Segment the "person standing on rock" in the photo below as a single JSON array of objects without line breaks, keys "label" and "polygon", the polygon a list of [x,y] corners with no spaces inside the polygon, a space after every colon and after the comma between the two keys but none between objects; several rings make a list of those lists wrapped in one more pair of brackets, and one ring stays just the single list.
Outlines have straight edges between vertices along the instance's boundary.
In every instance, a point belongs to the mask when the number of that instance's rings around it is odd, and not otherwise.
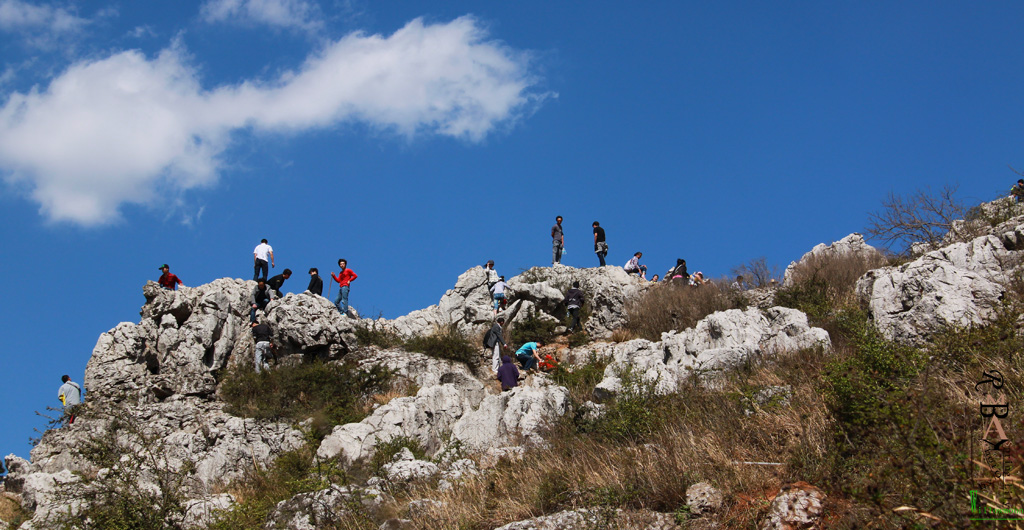
[{"label": "person standing on rock", "polygon": [[273,357],[272,344],[271,340],[272,334],[271,328],[264,322],[258,323],[254,321],[252,324],[252,331],[255,343],[254,354],[255,370],[258,374],[263,369],[269,368],[268,360]]},{"label": "person standing on rock", "polygon": [[252,292],[250,301],[251,305],[250,321],[256,323],[256,315],[257,309],[265,310],[270,301],[276,299],[276,295],[274,289],[270,288],[263,279],[259,279],[256,286]]},{"label": "person standing on rock", "polygon": [[520,347],[516,353],[517,360],[522,364],[523,369],[528,371],[536,368],[539,364],[541,360],[538,351],[542,345],[538,342],[527,342]]},{"label": "person standing on rock", "polygon": [[348,315],[350,285],[358,276],[351,269],[347,268],[347,260],[343,259],[339,259],[338,264],[341,270],[338,275],[331,273],[333,280],[339,283],[339,292],[335,304],[342,315]]},{"label": "person standing on rock", "polygon": [[493,301],[494,315],[496,316],[502,302],[506,297],[505,292],[508,287],[504,276],[500,276],[497,282],[490,287],[490,292],[492,293]]},{"label": "person standing on rock", "polygon": [[499,276],[494,267],[494,260],[488,260],[485,265],[485,272],[487,276],[486,281],[488,289],[491,290],[492,286],[499,281]]},{"label": "person standing on rock", "polygon": [[563,219],[562,216],[556,216],[556,224],[552,227],[551,232],[553,247],[553,265],[561,263],[560,261],[564,247],[564,235],[562,227],[562,223]]},{"label": "person standing on rock", "polygon": [[491,328],[487,333],[484,338],[483,344],[486,349],[485,353],[492,353],[492,369],[497,373],[501,365],[500,360],[501,347],[508,348],[504,340],[502,327],[505,321],[504,317],[499,317]]},{"label": "person standing on rock", "polygon": [[1024,179],[1019,179],[1016,185],[1011,188],[1010,195],[1014,200],[1018,203],[1024,202]]},{"label": "person standing on rock", "polygon": [[63,375],[61,379],[63,385],[59,388],[58,397],[62,403],[64,412],[69,418],[68,423],[70,424],[74,423],[75,417],[75,407],[82,402],[81,398],[82,390],[80,386],[72,381],[69,375]]},{"label": "person standing on rock", "polygon": [[318,274],[318,269],[314,267],[309,269],[310,282],[306,290],[315,295],[322,296],[323,282],[321,278]]},{"label": "person standing on rock", "polygon": [[642,256],[642,252],[636,252],[632,258],[624,265],[624,269],[627,273],[634,274],[638,274],[641,278],[646,280],[646,273],[647,269],[646,265],[642,265],[638,262]]},{"label": "person standing on rock", "polygon": [[158,269],[163,272],[158,281],[158,282],[164,289],[171,290],[176,290],[177,285],[181,285],[184,286],[182,281],[175,275],[169,272],[169,265],[165,263]]},{"label": "person standing on rock", "polygon": [[276,292],[276,297],[281,298],[283,295],[280,289],[285,281],[291,276],[292,272],[290,269],[286,268],[282,273],[270,278],[266,283]]},{"label": "person standing on rock", "polygon": [[571,287],[567,292],[563,301],[567,306],[569,313],[573,319],[568,330],[569,333],[573,333],[579,323],[580,313],[581,308],[584,302],[584,293],[579,289],[580,285],[578,281],[574,281]]},{"label": "person standing on rock", "polygon": [[608,252],[608,246],[606,242],[605,231],[600,225],[598,221],[593,221],[593,227],[595,248],[595,252],[599,258],[600,266],[605,267],[606,263],[605,259]]},{"label": "person standing on rock", "polygon": [[[268,275],[268,258],[270,267],[274,267],[274,256],[272,247],[268,244],[268,240],[264,238],[259,245],[254,248],[254,275],[253,280],[257,280],[261,277],[266,282]],[[262,271],[262,276],[260,275]]]},{"label": "person standing on rock", "polygon": [[501,383],[501,391],[508,391],[516,387],[518,383],[519,373],[518,369],[512,361],[511,357],[507,355],[502,356],[502,364],[497,371],[497,378]]}]

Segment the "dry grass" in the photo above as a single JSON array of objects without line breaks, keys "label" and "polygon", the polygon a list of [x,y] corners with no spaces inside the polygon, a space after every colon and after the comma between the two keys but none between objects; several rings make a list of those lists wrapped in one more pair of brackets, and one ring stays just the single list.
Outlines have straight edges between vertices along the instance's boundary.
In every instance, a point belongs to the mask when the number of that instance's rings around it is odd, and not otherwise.
[{"label": "dry grass", "polygon": [[775,304],[802,310],[814,321],[823,321],[837,308],[857,306],[855,290],[857,280],[868,271],[888,264],[888,259],[880,254],[872,255],[837,255],[827,254],[812,257],[797,267],[792,276],[792,285],[777,292],[775,298]]},{"label": "dry grass", "polygon": [[11,524],[15,527],[26,519],[29,514],[23,510],[18,502],[12,498],[12,494],[2,494],[0,497],[0,520]]},{"label": "dry grass", "polygon": [[628,303],[625,308],[626,323],[623,327],[625,335],[659,341],[662,333],[674,330],[682,330],[692,327],[701,319],[713,312],[742,307],[744,303],[736,293],[720,283],[710,282],[698,287],[694,287],[673,282],[663,282],[650,288],[637,299]]}]

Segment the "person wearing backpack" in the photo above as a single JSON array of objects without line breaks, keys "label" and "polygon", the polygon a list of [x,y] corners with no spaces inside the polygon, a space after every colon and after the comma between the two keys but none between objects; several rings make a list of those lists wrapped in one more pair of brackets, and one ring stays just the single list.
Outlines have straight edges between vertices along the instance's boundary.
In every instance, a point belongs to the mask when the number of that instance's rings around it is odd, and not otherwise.
[{"label": "person wearing backpack", "polygon": [[65,415],[69,416],[68,424],[73,424],[75,419],[75,407],[81,403],[82,389],[78,384],[72,381],[69,375],[63,375],[61,379],[63,383],[58,392],[58,397],[62,403]]},{"label": "person wearing backpack", "polygon": [[504,276],[500,276],[497,282],[490,287],[491,294],[492,292],[494,315],[496,316],[503,300],[506,298],[505,292],[508,287]]},{"label": "person wearing backpack", "polygon": [[579,289],[580,285],[578,281],[574,281],[571,287],[567,292],[563,301],[567,306],[568,310],[573,320],[567,332],[573,333],[579,323],[581,308],[584,302],[584,293]]},{"label": "person wearing backpack", "polygon": [[504,340],[502,327],[505,321],[504,317],[499,317],[484,337],[483,344],[485,350],[485,354],[492,353],[492,368],[496,373],[501,366],[500,354],[502,347],[507,348],[507,345]]}]

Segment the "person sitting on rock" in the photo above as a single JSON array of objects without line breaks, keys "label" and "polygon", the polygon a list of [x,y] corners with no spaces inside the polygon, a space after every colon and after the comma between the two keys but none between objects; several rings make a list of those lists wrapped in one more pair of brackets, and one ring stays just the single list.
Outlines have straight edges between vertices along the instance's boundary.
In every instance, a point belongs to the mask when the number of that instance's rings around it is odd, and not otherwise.
[{"label": "person sitting on rock", "polygon": [[709,281],[704,278],[702,271],[698,271],[691,276],[690,282],[692,286],[700,286],[705,284]]},{"label": "person sitting on rock", "polygon": [[309,269],[310,282],[306,290],[314,294],[322,297],[323,282],[318,273],[318,269],[314,267]]},{"label": "person sitting on rock", "polygon": [[581,308],[584,302],[584,295],[583,291],[579,289],[580,285],[579,281],[574,281],[570,289],[566,293],[563,303],[567,305],[568,311],[572,317],[572,321],[568,329],[568,333],[573,333],[579,323],[580,313]]},{"label": "person sitting on rock", "polygon": [[745,290],[745,283],[744,279],[742,275],[738,275],[735,281],[731,284],[731,288],[737,291],[741,291]]},{"label": "person sitting on rock", "polygon": [[518,383],[519,373],[518,369],[512,361],[511,357],[507,355],[502,357],[502,363],[497,372],[497,378],[501,383],[501,387],[502,391],[508,391],[517,386]]},{"label": "person sitting on rock", "polygon": [[504,340],[502,326],[506,320],[502,317],[498,317],[491,329],[487,333],[484,338],[483,344],[486,349],[485,354],[492,354],[492,369],[496,372],[500,369],[500,360],[501,347],[508,348]]},{"label": "person sitting on rock", "polygon": [[639,275],[641,278],[646,280],[646,276],[647,266],[639,264],[639,261],[642,256],[642,252],[636,252],[632,258],[624,265],[624,269],[627,273]]},{"label": "person sitting on rock", "polygon": [[274,289],[270,288],[263,279],[259,279],[256,286],[252,292],[250,301],[251,305],[250,322],[256,322],[256,315],[257,309],[265,310],[270,301],[276,299],[276,294]]},{"label": "person sitting on rock", "polygon": [[500,276],[497,282],[493,284],[490,288],[493,298],[493,303],[494,315],[497,315],[499,308],[506,297],[505,292],[508,287],[504,276]]},{"label": "person sitting on rock", "polygon": [[521,363],[523,369],[529,371],[535,369],[541,361],[538,351],[541,346],[540,342],[527,342],[520,347],[516,353],[517,360]]},{"label": "person sitting on rock", "polygon": [[270,278],[266,283],[275,291],[277,298],[284,297],[280,289],[285,281],[292,275],[292,271],[287,268],[281,273],[283,274],[276,275]]},{"label": "person sitting on rock", "polygon": [[62,385],[58,391],[58,397],[63,406],[64,413],[68,418],[68,424],[73,424],[75,419],[75,409],[77,405],[81,404],[81,399],[82,389],[78,384],[72,381],[69,375],[62,375]]},{"label": "person sitting on rock", "polygon": [[1016,185],[1012,187],[1010,191],[1010,195],[1017,203],[1024,202],[1024,179],[1019,179]]},{"label": "person sitting on rock", "polygon": [[252,331],[255,343],[254,354],[255,370],[258,374],[263,369],[269,368],[268,360],[273,357],[272,344],[271,340],[272,336],[271,328],[265,322],[259,323],[254,321],[252,324]]},{"label": "person sitting on rock", "polygon": [[684,284],[689,284],[689,275],[687,271],[686,261],[681,258],[677,260],[676,266],[669,270],[666,274],[664,278],[665,281],[678,281]]},{"label": "person sitting on rock", "polygon": [[158,282],[164,289],[171,290],[176,290],[177,285],[181,285],[184,286],[182,281],[175,275],[169,272],[169,265],[165,263],[158,269],[163,272],[158,281]]}]

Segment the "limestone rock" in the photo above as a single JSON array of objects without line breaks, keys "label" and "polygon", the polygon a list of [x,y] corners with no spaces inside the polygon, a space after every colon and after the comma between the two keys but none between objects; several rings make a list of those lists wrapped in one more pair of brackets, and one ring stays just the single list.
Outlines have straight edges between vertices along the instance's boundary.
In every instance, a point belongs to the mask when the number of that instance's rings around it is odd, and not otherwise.
[{"label": "limestone rock", "polygon": [[819,489],[805,482],[797,482],[797,483],[784,487],[772,502],[767,516],[760,526],[761,530],[793,530],[816,529],[821,528],[820,523],[824,510],[823,503],[826,498],[826,494]]},{"label": "limestone rock", "polygon": [[588,530],[594,528],[612,528],[654,530],[676,530],[680,528],[676,523],[672,515],[655,512],[645,511],[628,512],[623,510],[593,509],[585,508],[560,512],[523,521],[513,522],[497,528],[496,530]]},{"label": "limestone rock", "polygon": [[793,286],[794,275],[803,265],[811,263],[815,258],[832,257],[844,257],[855,256],[874,262],[881,263],[885,257],[874,247],[866,243],[862,235],[858,233],[853,233],[829,245],[822,243],[818,244],[802,256],[800,260],[790,263],[784,274],[783,287]]},{"label": "limestone rock", "polygon": [[699,516],[705,514],[716,512],[721,506],[723,502],[723,497],[721,492],[706,482],[700,482],[694,484],[687,488],[686,493],[687,504],[691,514]]},{"label": "limestone rock", "polygon": [[408,448],[403,448],[393,457],[393,461],[384,465],[382,469],[388,481],[393,483],[400,482],[406,482],[429,479],[437,475],[440,471],[439,467],[435,464],[431,462],[416,459],[412,453]]},{"label": "limestone rock", "polygon": [[222,512],[230,510],[234,506],[235,502],[234,497],[227,493],[223,493],[205,498],[187,500],[186,505],[185,516],[181,523],[182,527],[188,529],[201,529],[206,528],[213,523],[218,512]]},{"label": "limestone rock", "polygon": [[[911,345],[922,345],[934,334],[950,326],[974,326],[987,324],[994,319],[1004,292],[1001,284],[1007,281],[1019,265],[1023,252],[1006,248],[1003,238],[992,235],[986,235],[965,243],[958,243],[930,252],[911,262],[897,267],[886,267],[867,272],[857,283],[857,294],[868,307],[877,328],[887,338]],[[1024,233],[1024,224],[1012,233]],[[1006,235],[1007,241],[1017,237]]]},{"label": "limestone rock", "polygon": [[348,511],[348,505],[353,502],[360,504],[365,508],[374,509],[387,499],[386,495],[378,490],[370,488],[363,489],[345,486],[332,485],[327,488],[313,492],[297,494],[290,499],[279,502],[269,517],[264,529],[269,530],[285,529],[290,530],[315,530],[336,521]]},{"label": "limestone rock", "polygon": [[712,382],[722,371],[738,366],[756,356],[768,356],[815,347],[831,348],[830,338],[824,329],[809,327],[806,315],[797,310],[779,307],[762,310],[754,308],[716,312],[699,321],[695,327],[681,332],[674,331],[663,334],[660,343],[639,339],[607,347],[606,352],[611,354],[613,360],[606,368],[604,378],[595,389],[595,397],[603,401],[622,390],[622,376],[627,373],[636,380],[651,382],[657,393],[664,394],[675,392],[680,383],[695,375]]}]

